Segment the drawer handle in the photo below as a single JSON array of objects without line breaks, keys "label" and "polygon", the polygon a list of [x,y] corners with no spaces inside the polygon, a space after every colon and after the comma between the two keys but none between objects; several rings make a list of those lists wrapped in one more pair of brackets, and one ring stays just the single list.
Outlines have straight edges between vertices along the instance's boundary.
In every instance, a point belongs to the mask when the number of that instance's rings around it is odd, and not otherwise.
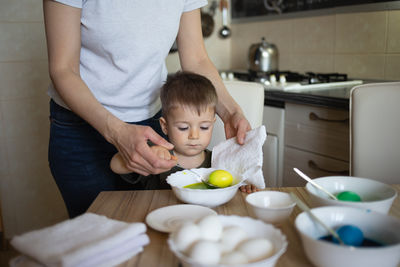
[{"label": "drawer handle", "polygon": [[308,163],[308,167],[312,169],[329,173],[340,175],[345,175],[345,176],[349,175],[349,170],[329,170],[319,167],[313,160],[309,160]]},{"label": "drawer handle", "polygon": [[313,112],[312,111],[309,115],[309,119],[312,120],[318,120],[328,122],[343,123],[347,123],[349,122],[349,118],[334,120],[336,119],[328,119],[319,117],[318,115]]}]

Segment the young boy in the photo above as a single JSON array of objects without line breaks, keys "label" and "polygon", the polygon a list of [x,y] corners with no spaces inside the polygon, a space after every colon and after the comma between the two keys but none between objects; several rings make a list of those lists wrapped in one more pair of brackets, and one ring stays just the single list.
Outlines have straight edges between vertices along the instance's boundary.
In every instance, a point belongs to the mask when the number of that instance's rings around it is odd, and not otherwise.
[{"label": "young boy", "polygon": [[[170,189],[170,185],[166,183],[166,179],[170,174],[184,169],[199,168],[203,167],[207,168],[211,167],[211,151],[206,149],[211,140],[214,123],[216,119],[216,112],[215,110],[218,100],[215,88],[208,79],[200,75],[188,72],[179,72],[169,78],[161,90],[162,116],[160,119],[160,123],[162,130],[174,147],[173,151],[169,151],[163,147],[159,146],[153,146],[151,147],[159,157],[166,159],[176,159],[178,164],[169,171],[158,175],[140,176],[133,174],[126,166],[122,157],[118,152],[112,159],[110,165],[113,171],[120,174],[122,178],[132,183],[141,182],[145,189]],[[253,186],[241,187],[241,191],[257,191]]]}]

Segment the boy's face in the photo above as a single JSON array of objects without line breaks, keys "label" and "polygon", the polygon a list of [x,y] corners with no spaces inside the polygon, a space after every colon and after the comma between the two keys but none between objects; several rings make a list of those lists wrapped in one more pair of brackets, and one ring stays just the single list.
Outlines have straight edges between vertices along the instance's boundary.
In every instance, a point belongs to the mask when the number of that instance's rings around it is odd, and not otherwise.
[{"label": "boy's face", "polygon": [[212,135],[213,126],[216,119],[215,116],[215,107],[207,107],[207,109],[198,114],[196,109],[179,106],[170,111],[167,118],[160,118],[160,121],[163,132],[168,136],[169,140],[174,146],[174,152],[187,156],[194,156],[204,151],[210,142]]}]

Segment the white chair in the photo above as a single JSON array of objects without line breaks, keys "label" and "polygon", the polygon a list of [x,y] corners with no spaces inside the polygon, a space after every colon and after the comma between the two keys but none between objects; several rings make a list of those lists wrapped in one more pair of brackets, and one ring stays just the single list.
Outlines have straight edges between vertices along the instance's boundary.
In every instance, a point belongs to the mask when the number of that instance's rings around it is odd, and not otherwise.
[{"label": "white chair", "polygon": [[[237,103],[239,104],[243,111],[252,128],[255,128],[262,125],[263,116],[264,98],[264,87],[260,84],[252,82],[234,81],[225,81],[224,83],[228,91]],[[224,127],[221,120],[217,115],[217,120],[214,126],[213,135],[212,139],[208,147],[211,151],[214,146],[222,141],[226,140]]]},{"label": "white chair", "polygon": [[391,82],[389,83],[383,83],[367,84],[354,87],[351,91],[350,96],[350,175],[360,177],[375,179],[390,184],[400,184],[400,82]]}]

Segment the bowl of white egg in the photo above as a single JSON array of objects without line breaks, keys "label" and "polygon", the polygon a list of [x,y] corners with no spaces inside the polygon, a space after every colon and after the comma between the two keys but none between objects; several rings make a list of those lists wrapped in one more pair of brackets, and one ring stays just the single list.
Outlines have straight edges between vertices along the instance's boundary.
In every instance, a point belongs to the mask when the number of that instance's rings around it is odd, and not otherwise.
[{"label": "bowl of white egg", "polygon": [[[243,183],[243,179],[240,175],[232,174],[225,170],[218,170],[214,168],[197,168],[193,169],[176,172],[167,177],[167,182],[171,187],[176,197],[184,203],[200,205],[210,207],[215,207],[226,203],[234,197],[238,189]],[[203,181],[208,180],[211,174],[216,172],[221,173],[226,173],[231,175],[231,182],[226,186],[222,188],[208,187]]]},{"label": "bowl of white egg", "polygon": [[208,215],[194,222],[188,222],[184,224],[178,229],[171,233],[167,241],[170,249],[179,259],[184,267],[225,266],[258,267],[256,266],[273,267],[281,255],[286,251],[288,243],[284,234],[272,225],[249,217],[214,215]]}]

